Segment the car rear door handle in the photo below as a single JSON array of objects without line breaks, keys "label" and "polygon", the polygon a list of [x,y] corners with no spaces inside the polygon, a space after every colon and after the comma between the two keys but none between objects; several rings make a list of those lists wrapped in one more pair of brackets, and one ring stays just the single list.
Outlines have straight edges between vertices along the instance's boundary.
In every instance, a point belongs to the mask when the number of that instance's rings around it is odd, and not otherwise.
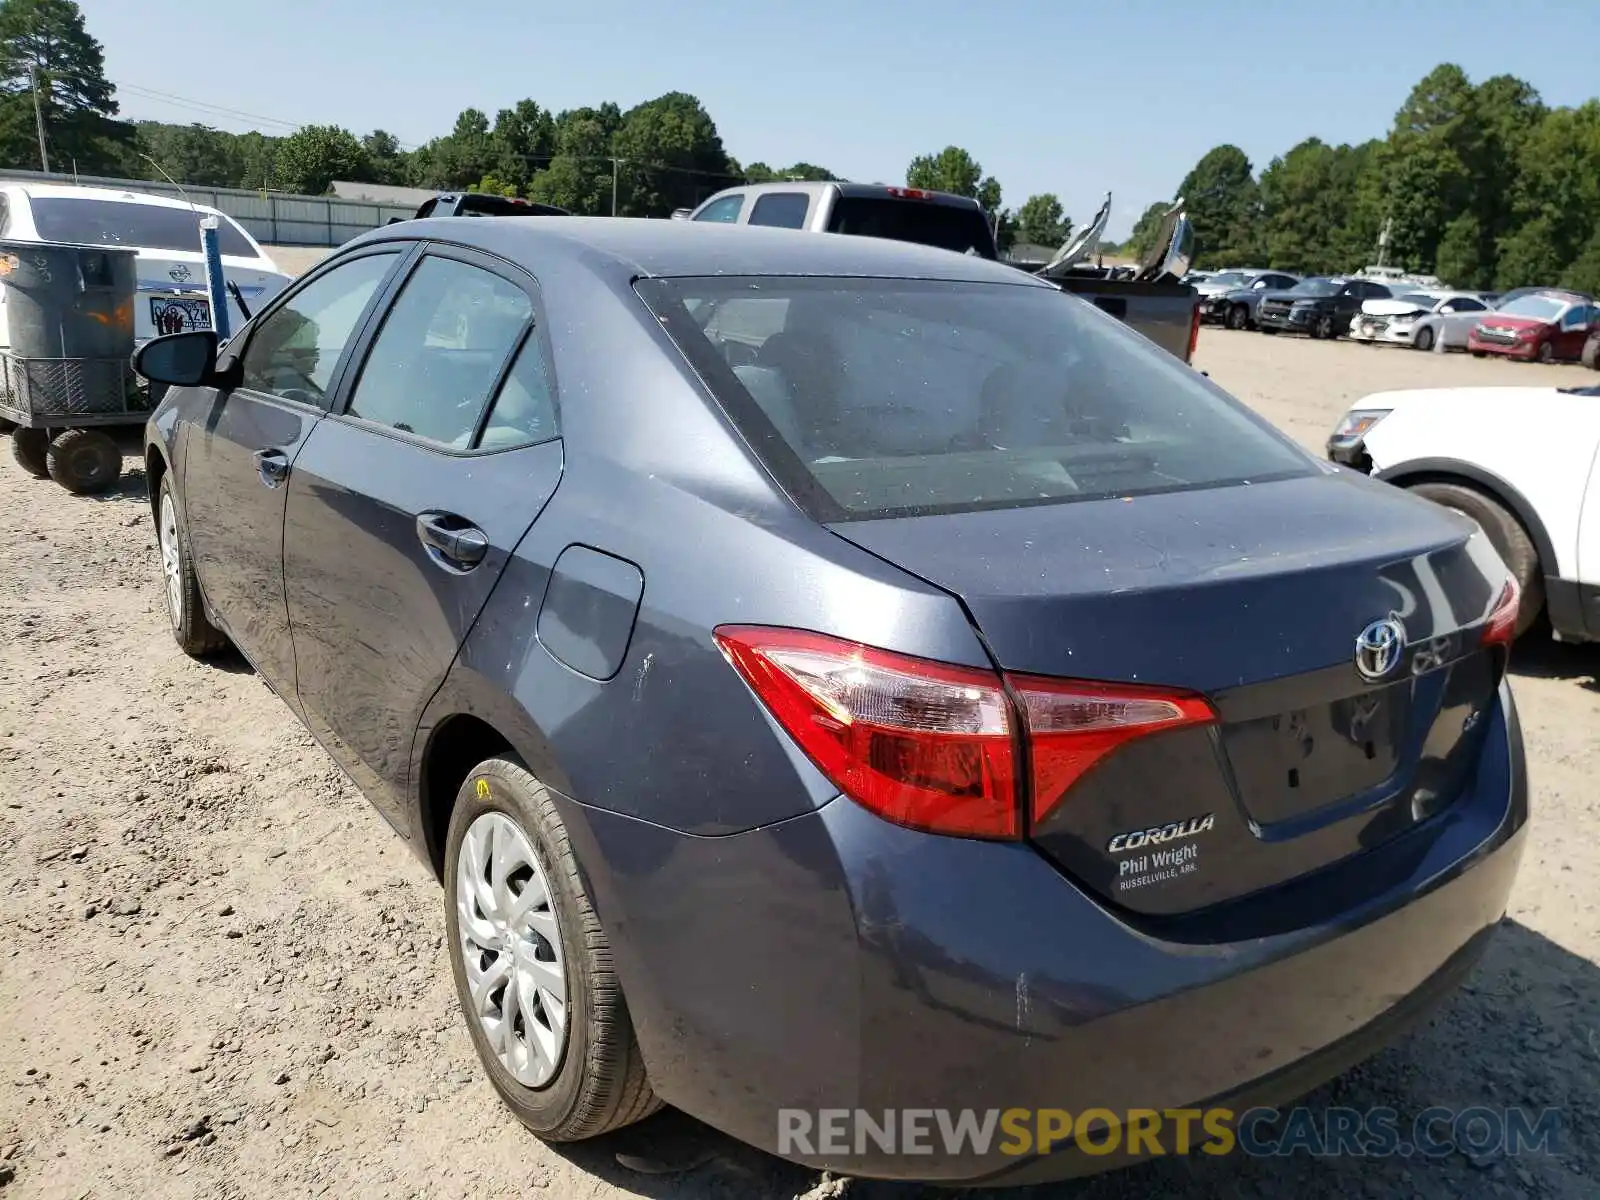
[{"label": "car rear door handle", "polygon": [[254,453],[253,457],[261,482],[269,488],[277,488],[287,479],[290,468],[289,460],[283,451],[275,449],[263,449]]},{"label": "car rear door handle", "polygon": [[418,516],[416,526],[418,537],[435,562],[449,570],[466,572],[484,561],[488,548],[488,539],[484,533],[465,519],[450,513],[426,512]]}]

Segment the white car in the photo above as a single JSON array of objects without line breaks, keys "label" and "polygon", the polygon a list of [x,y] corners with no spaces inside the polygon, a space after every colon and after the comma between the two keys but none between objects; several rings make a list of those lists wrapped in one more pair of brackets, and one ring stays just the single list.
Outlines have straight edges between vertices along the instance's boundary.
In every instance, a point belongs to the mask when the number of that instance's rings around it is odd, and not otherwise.
[{"label": "white car", "polygon": [[[161,334],[211,327],[204,257],[201,248],[199,222],[204,215],[219,219],[218,239],[225,279],[236,285],[252,313],[292,281],[237,222],[213,208],[156,195],[89,187],[13,183],[0,186],[0,239],[114,246],[137,250],[136,343]],[[235,298],[229,297],[229,330],[236,333],[246,319]],[[11,345],[5,319],[4,298],[0,294],[0,346]]]},{"label": "white car", "polygon": [[[1491,308],[1480,295],[1466,292],[1419,291],[1406,292],[1390,298],[1364,300],[1361,311],[1352,321],[1348,336],[1356,342],[1399,344],[1425,351],[1436,349],[1440,342],[1441,323],[1428,318],[1465,314],[1480,314]],[[1470,320],[1460,324],[1458,345],[1464,347]]]},{"label": "white car", "polygon": [[1326,451],[1333,461],[1391,483],[1460,512],[1478,523],[1523,588],[1518,633],[1526,632],[1544,611],[1557,641],[1600,641],[1600,388],[1486,387],[1393,391],[1368,395],[1350,409],[1330,437]]}]

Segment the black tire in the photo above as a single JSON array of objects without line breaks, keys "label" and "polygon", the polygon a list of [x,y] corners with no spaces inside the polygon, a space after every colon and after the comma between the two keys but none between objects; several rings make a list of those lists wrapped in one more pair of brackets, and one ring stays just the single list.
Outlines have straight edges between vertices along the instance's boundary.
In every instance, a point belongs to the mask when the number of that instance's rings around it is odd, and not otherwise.
[{"label": "black tire", "polygon": [[50,478],[66,489],[77,494],[95,494],[106,491],[119,480],[122,470],[122,455],[117,443],[107,434],[100,430],[85,428],[64,430],[50,441],[47,452],[47,468]]},{"label": "black tire", "polygon": [[1538,362],[1548,365],[1554,363],[1555,359],[1555,353],[1553,344],[1547,340],[1541,343],[1536,353]]},{"label": "black tire", "polygon": [[[651,1089],[604,930],[595,915],[565,829],[547,789],[513,756],[494,756],[475,767],[459,790],[449,826],[445,873],[447,933],[451,965],[458,996],[473,1044],[495,1089],[518,1120],[546,1142],[571,1142],[599,1136],[648,1117],[662,1106]],[[511,818],[529,840],[549,886],[568,981],[566,1003],[567,1039],[559,1067],[542,1087],[525,1086],[497,1059],[472,1011],[457,904],[461,846],[475,818],[493,811]]]},{"label": "black tire", "polygon": [[1229,307],[1225,319],[1226,327],[1231,330],[1244,330],[1248,324],[1248,307],[1242,304],[1236,304]]},{"label": "black tire", "polygon": [[1517,580],[1522,595],[1515,634],[1521,636],[1535,623],[1544,607],[1544,588],[1537,550],[1522,523],[1498,501],[1470,486],[1444,482],[1423,482],[1410,489],[1415,493],[1471,518],[1482,528],[1496,551]]},{"label": "black tire", "polygon": [[1482,358],[1488,357],[1486,351],[1472,350],[1471,353],[1473,357]]},{"label": "black tire", "polygon": [[1326,340],[1334,340],[1339,336],[1334,318],[1330,315],[1324,315],[1316,323],[1313,336]]},{"label": "black tire", "polygon": [[[189,656],[199,659],[219,653],[229,647],[229,640],[208,619],[193,563],[186,527],[176,496],[171,474],[163,476],[158,494],[156,533],[163,572],[162,582],[170,629],[177,644]],[[169,573],[167,558],[169,551],[176,555],[176,581]],[[169,513],[172,521],[170,529],[166,523]]]},{"label": "black tire", "polygon": [[1581,364],[1591,369],[1600,370],[1600,334],[1592,334],[1587,340],[1581,352]]},{"label": "black tire", "polygon": [[47,430],[18,427],[11,431],[12,453],[17,463],[26,471],[37,478],[47,478],[49,474],[47,462],[47,453],[50,439]]},{"label": "black tire", "polygon": [[1417,350],[1427,352],[1432,350],[1435,342],[1435,333],[1431,327],[1425,327],[1417,332],[1413,341],[1413,347]]}]

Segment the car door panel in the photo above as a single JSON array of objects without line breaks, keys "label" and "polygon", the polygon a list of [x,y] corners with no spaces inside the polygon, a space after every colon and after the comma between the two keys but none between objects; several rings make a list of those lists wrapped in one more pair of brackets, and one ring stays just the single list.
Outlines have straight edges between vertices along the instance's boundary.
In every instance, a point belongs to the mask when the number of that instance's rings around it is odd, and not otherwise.
[{"label": "car door panel", "polygon": [[[288,613],[297,657],[299,695],[306,723],[391,821],[400,827],[412,741],[422,710],[443,679],[514,548],[555,490],[562,469],[562,444],[554,442],[483,455],[451,455],[346,418],[330,417],[318,425],[298,458],[289,492],[284,535]],[[419,532],[419,518],[431,514],[457,518],[462,527],[480,530],[485,544],[483,558],[474,565],[450,561]],[[540,597],[530,597],[530,630]]]},{"label": "car door panel", "polygon": [[323,414],[367,318],[376,307],[403,248],[396,246],[329,262],[257,319],[224,358],[224,370],[237,368],[240,385],[229,390],[204,389],[196,425],[187,436],[181,471],[184,515],[195,566],[210,611],[220,627],[275,691],[294,705],[294,654],[285,605],[281,557],[286,484],[304,442]]},{"label": "car door panel", "polygon": [[[564,455],[556,434],[547,347],[536,324],[535,284],[512,268],[467,251],[431,247],[406,269],[334,414],[319,422],[299,454],[288,489],[284,534],[285,591],[303,720],[397,829],[408,834],[405,802],[413,737],[429,698],[438,689],[512,552],[559,483]],[[528,597],[531,628],[539,597]]]}]

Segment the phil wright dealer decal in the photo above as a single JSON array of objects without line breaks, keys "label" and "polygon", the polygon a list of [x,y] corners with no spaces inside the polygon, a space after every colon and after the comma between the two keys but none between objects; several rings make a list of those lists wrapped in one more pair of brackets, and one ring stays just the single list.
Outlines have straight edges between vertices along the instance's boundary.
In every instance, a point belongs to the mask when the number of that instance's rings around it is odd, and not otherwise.
[{"label": "phil wright dealer decal", "polygon": [[1127,891],[1169,881],[1198,871],[1199,847],[1191,839],[1214,828],[1214,813],[1146,829],[1117,833],[1107,844],[1107,853],[1124,856],[1118,862],[1118,891]]}]

